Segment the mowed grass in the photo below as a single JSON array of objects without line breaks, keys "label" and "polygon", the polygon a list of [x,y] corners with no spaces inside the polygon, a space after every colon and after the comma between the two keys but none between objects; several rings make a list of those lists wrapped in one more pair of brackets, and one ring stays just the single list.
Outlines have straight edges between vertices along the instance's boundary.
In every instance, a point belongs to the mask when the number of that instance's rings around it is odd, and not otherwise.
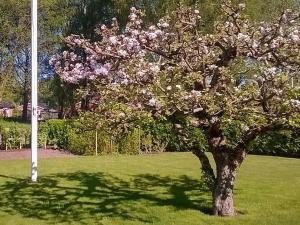
[{"label": "mowed grass", "polygon": [[210,215],[211,200],[210,194],[201,183],[198,160],[190,153],[167,153],[157,155],[82,157],[51,159],[40,160],[39,182],[35,184],[28,182],[28,175],[30,171],[30,160],[0,161],[0,224],[40,225],[45,224],[74,224],[129,225],[149,224],[162,225],[199,225],[203,224],[268,225],[293,225],[300,224],[300,160],[275,157],[249,156],[239,171],[235,192],[235,203],[240,215],[234,218],[217,218]]}]

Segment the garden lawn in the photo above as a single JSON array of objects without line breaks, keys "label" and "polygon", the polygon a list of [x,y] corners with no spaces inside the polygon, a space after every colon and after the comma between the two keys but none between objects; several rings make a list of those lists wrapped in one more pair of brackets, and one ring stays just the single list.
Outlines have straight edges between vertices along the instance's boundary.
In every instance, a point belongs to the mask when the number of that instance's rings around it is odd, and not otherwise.
[{"label": "garden lawn", "polygon": [[256,156],[248,156],[245,162],[240,169],[235,190],[235,203],[240,215],[234,218],[219,218],[209,215],[211,203],[210,194],[205,188],[200,180],[199,165],[198,160],[190,153],[165,153],[157,155],[82,157],[44,159],[40,160],[40,181],[35,184],[29,183],[27,177],[30,171],[30,162],[26,160],[0,161],[0,224],[40,225],[45,224],[74,224],[129,225],[149,224],[162,225],[172,225],[230,224],[243,225],[251,224],[260,225],[293,225],[300,224],[300,159]]}]

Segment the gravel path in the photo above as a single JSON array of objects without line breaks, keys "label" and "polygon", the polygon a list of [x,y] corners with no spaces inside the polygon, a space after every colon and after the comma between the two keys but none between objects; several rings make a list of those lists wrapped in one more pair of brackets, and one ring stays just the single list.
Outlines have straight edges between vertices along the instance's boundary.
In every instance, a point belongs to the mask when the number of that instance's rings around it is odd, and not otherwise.
[{"label": "gravel path", "polygon": [[[30,159],[31,157],[31,150],[29,149],[24,149],[26,150],[22,150],[4,151],[0,150],[0,160],[4,160],[23,159]],[[39,150],[38,153],[38,157],[41,158],[46,158],[65,157],[73,157],[74,155],[70,154],[72,153],[62,151],[54,150]]]}]

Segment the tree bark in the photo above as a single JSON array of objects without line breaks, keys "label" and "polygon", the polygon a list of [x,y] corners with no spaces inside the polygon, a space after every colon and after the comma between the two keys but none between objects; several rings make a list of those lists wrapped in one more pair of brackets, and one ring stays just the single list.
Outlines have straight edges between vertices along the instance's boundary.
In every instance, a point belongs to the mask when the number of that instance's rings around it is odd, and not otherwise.
[{"label": "tree bark", "polygon": [[30,63],[29,52],[27,51],[25,52],[24,77],[23,87],[22,98],[23,104],[22,119],[23,121],[27,121],[28,119],[28,106],[30,99],[30,69],[29,71]]},{"label": "tree bark", "polygon": [[64,112],[65,106],[64,102],[65,104],[65,100],[62,96],[61,98],[58,98],[59,111],[58,116],[59,119],[63,119],[64,117]]},{"label": "tree bark", "polygon": [[237,175],[237,171],[244,159],[246,154],[246,150],[232,150],[224,151],[215,149],[213,152],[214,159],[216,163],[216,180],[214,189],[212,194],[213,200],[213,214],[219,216],[235,216],[236,212],[234,206],[233,195],[234,183]]},{"label": "tree bark", "polygon": [[23,95],[22,93],[23,97],[23,101],[22,99],[23,103],[22,116],[22,120],[25,121],[29,120],[28,119],[28,110],[29,98],[29,94],[27,90],[24,90]]}]

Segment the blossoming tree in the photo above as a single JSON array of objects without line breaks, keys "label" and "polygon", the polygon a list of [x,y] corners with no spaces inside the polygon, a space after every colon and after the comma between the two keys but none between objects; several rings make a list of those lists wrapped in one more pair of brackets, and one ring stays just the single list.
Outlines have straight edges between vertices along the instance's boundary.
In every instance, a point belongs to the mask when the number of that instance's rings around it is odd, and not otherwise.
[{"label": "blossoming tree", "polygon": [[[228,0],[222,4],[222,15],[215,27],[215,32],[211,34],[204,33],[201,29],[202,20],[198,10],[181,9],[174,13],[173,19],[163,18],[155,25],[147,27],[143,24],[143,12],[131,7],[131,13],[125,30],[120,30],[115,19],[110,27],[102,25],[99,29],[102,39],[96,43],[75,35],[65,38],[71,50],[55,56],[51,61],[57,72],[65,82],[78,83],[84,80],[89,82],[89,92],[99,99],[100,105],[96,112],[105,123],[116,124],[139,116],[144,113],[154,116],[158,115],[168,117],[179,115],[187,120],[190,126],[199,127],[206,131],[209,149],[216,165],[216,171],[214,172],[205,152],[195,146],[192,151],[200,160],[203,172],[211,185],[213,201],[213,211],[215,215],[232,216],[236,214],[233,202],[233,188],[238,169],[246,157],[249,144],[259,135],[271,130],[297,125],[300,109],[300,90],[290,84],[290,76],[297,76],[300,63],[300,32],[297,20],[299,16],[287,9],[280,17],[272,22],[251,23],[243,13],[244,3],[234,6]],[[236,140],[230,144],[225,134],[225,126],[238,121],[238,134]]]}]

